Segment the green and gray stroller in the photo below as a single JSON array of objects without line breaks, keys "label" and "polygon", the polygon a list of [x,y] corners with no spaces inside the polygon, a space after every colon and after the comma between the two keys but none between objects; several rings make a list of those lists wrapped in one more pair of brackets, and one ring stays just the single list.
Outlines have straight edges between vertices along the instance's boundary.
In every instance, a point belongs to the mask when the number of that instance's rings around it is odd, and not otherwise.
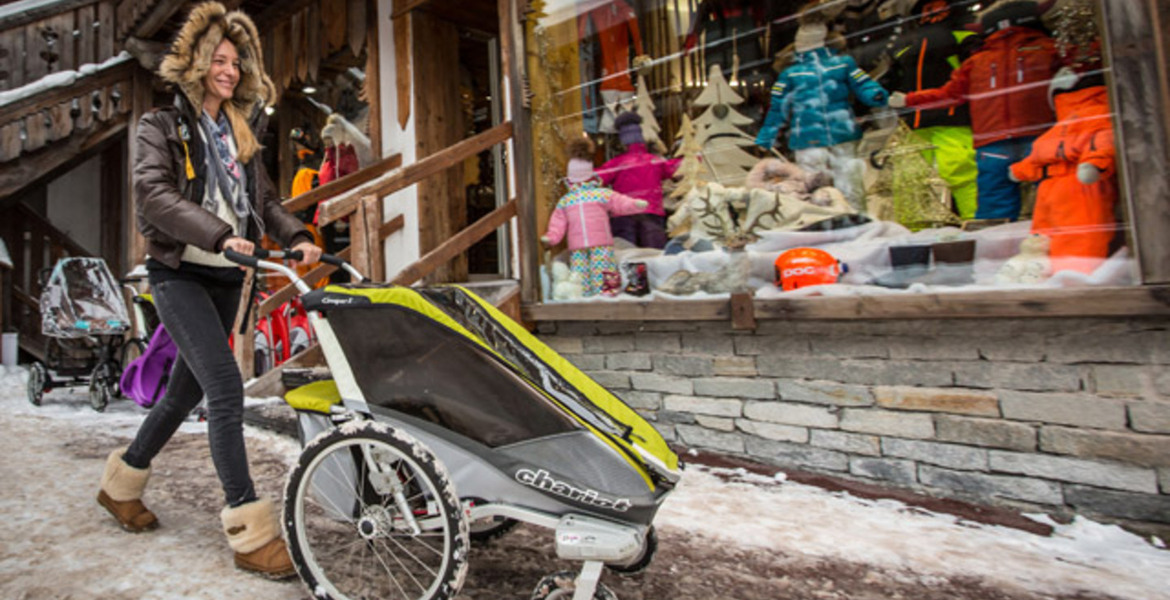
[{"label": "green and gray stroller", "polygon": [[[242,264],[279,271],[297,283],[332,377],[290,391],[285,399],[297,411],[303,451],[287,483],[283,519],[292,559],[314,598],[339,600],[365,598],[447,599],[458,594],[468,566],[470,537],[494,535],[521,521],[552,530],[559,558],[584,561],[580,572],[551,575],[538,584],[532,598],[615,598],[599,581],[604,567],[631,573],[648,566],[657,544],[652,519],[680,476],[678,459],[657,431],[628,406],[491,305],[460,286],[417,288],[362,283],[330,286],[312,291],[283,265],[233,253],[228,257]],[[347,270],[359,283],[363,277],[346,262],[328,255],[321,260]]]}]

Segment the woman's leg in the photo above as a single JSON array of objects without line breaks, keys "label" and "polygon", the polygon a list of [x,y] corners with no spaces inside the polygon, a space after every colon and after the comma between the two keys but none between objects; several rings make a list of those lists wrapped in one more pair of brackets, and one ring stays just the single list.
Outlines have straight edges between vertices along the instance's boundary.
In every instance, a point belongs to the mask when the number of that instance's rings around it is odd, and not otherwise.
[{"label": "woman's leg", "polygon": [[208,434],[212,457],[229,505],[236,506],[256,499],[249,472],[243,436],[243,389],[241,376],[228,343],[228,334],[236,316],[240,294],[239,286],[207,286],[193,281],[172,280],[159,283],[153,290],[162,323],[175,342],[179,353],[164,399],[151,410],[126,454],[126,463],[139,468],[146,467],[206,394],[208,411]]}]

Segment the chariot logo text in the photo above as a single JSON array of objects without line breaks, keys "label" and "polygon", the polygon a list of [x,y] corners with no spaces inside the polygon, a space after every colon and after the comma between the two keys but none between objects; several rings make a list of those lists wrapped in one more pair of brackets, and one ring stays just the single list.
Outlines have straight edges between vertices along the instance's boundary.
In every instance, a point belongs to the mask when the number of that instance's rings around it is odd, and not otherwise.
[{"label": "chariot logo text", "polygon": [[521,469],[515,473],[515,479],[521,483],[538,489],[576,501],[621,512],[627,511],[632,505],[631,501],[623,498],[613,499],[605,497],[597,491],[575,487],[563,481],[559,481],[551,477],[548,472],[542,469],[534,472],[528,469]]}]

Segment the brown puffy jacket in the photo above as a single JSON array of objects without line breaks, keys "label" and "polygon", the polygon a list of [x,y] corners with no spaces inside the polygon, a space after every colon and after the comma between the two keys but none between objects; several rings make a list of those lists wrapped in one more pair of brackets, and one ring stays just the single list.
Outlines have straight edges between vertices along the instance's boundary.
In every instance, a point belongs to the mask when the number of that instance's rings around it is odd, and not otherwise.
[{"label": "brown puffy jacket", "polygon": [[[144,114],[139,123],[136,142],[137,156],[133,172],[138,228],[147,241],[147,254],[171,268],[178,268],[185,246],[189,244],[210,252],[221,251],[220,245],[231,233],[230,225],[202,207],[205,179],[204,146],[197,130],[198,122],[186,99],[178,99],[175,106],[156,109]],[[247,231],[250,240],[256,243],[265,232],[282,245],[291,246],[302,241],[312,242],[312,237],[301,222],[285,210],[262,164],[261,154],[257,153],[245,167],[253,215]],[[262,112],[252,122],[254,131],[263,131]],[[186,151],[180,131],[180,120],[188,126]],[[187,177],[187,158],[189,151],[194,178]]]}]

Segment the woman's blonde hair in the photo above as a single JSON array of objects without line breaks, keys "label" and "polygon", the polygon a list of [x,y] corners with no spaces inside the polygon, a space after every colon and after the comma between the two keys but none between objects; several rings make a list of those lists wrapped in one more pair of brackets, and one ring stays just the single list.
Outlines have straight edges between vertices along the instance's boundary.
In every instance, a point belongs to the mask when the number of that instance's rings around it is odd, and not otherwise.
[{"label": "woman's blonde hair", "polygon": [[253,21],[241,11],[228,11],[220,2],[205,2],[194,7],[172,44],[169,52],[159,66],[158,75],[165,81],[176,85],[198,111],[202,105],[205,90],[203,80],[210,69],[213,52],[225,38],[236,46],[240,61],[240,78],[230,101],[224,103],[223,109],[232,127],[240,161],[247,163],[262,148],[248,122],[256,110],[272,105],[276,99],[276,88],[264,70],[264,61],[259,35]]}]

